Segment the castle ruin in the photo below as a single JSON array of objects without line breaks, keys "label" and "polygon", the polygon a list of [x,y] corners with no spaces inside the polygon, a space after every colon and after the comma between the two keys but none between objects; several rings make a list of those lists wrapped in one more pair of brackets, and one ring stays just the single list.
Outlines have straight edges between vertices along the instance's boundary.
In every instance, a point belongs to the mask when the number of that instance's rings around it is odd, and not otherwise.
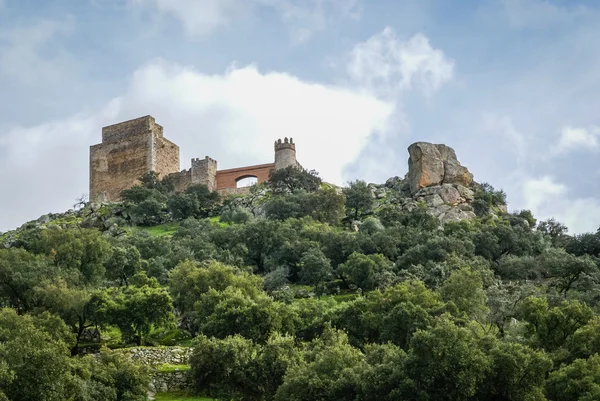
[{"label": "castle ruin", "polygon": [[96,202],[108,202],[119,201],[121,192],[137,184],[140,177],[153,170],[160,178],[170,176],[177,192],[196,184],[206,185],[210,190],[225,194],[243,192],[248,188],[238,188],[238,182],[246,178],[254,177],[260,183],[268,180],[272,170],[282,169],[290,166],[299,167],[296,157],[295,145],[292,139],[277,140],[274,145],[274,162],[265,164],[218,170],[216,160],[209,157],[192,159],[190,169],[180,171],[179,146],[163,137],[163,127],[156,123],[154,118],[149,115],[102,128],[102,143],[90,147],[90,200]]}]

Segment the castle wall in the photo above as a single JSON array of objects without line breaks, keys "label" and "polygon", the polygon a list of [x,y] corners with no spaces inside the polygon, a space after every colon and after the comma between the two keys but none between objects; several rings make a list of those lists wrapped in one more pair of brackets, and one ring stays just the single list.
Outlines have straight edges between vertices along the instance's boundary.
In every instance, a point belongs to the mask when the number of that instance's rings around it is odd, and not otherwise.
[{"label": "castle wall", "polygon": [[209,190],[213,191],[217,189],[217,181],[216,177],[217,173],[217,161],[207,156],[203,159],[195,158],[197,159],[192,159],[191,177],[192,185],[203,185],[207,186]]},{"label": "castle wall", "polygon": [[295,145],[292,139],[285,138],[283,142],[280,138],[277,142],[276,140],[274,147],[275,155],[275,169],[277,170],[292,166],[295,167],[299,167],[296,158],[296,152]]},{"label": "castle wall", "polygon": [[269,180],[270,171],[275,168],[275,163],[270,163],[268,164],[264,164],[244,167],[217,171],[216,178],[217,183],[216,188],[219,191],[226,188],[231,188],[235,189],[237,186],[237,181],[243,178],[250,177],[256,177],[258,183],[259,183]]},{"label": "castle wall", "polygon": [[169,175],[169,178],[174,185],[175,191],[180,192],[184,191],[187,188],[192,185],[191,169],[186,169],[188,170],[183,170],[179,172],[175,173]]},{"label": "castle wall", "polygon": [[274,163],[265,164],[222,170],[217,170],[217,161],[207,156],[203,159],[192,159],[191,169],[180,171],[179,149],[177,145],[163,137],[163,129],[150,115],[108,126],[102,128],[102,143],[90,147],[90,201],[118,201],[122,191],[137,184],[139,178],[150,171],[154,171],[161,178],[168,176],[174,185],[176,191],[183,191],[191,185],[205,185],[212,191],[217,191],[223,195],[249,192],[249,187],[237,188],[237,182],[243,178],[256,177],[258,184],[267,181],[272,170],[285,168],[290,166],[301,167],[296,159],[296,149],[292,139],[277,140],[274,145]]},{"label": "castle wall", "polygon": [[95,201],[118,201],[122,190],[132,187],[137,183],[138,178],[150,171],[156,171],[160,176],[179,171],[179,148],[173,143],[163,138],[162,129],[150,115],[140,118],[105,127],[102,130],[102,143],[90,147],[90,200]]},{"label": "castle wall", "polygon": [[160,178],[173,173],[178,173],[180,170],[179,147],[177,145],[163,137],[155,137],[155,155],[153,168],[152,170],[158,174]]}]

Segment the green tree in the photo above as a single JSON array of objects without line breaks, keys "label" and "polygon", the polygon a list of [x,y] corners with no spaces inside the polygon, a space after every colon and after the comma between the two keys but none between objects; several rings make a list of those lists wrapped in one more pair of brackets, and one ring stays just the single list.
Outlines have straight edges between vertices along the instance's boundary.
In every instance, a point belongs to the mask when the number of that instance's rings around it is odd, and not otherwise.
[{"label": "green tree", "polygon": [[105,295],[97,294],[91,299],[99,310],[98,314],[104,316],[105,323],[119,327],[124,338],[130,341],[134,341],[137,345],[141,345],[153,326],[169,325],[173,320],[173,307],[171,298],[166,290],[157,287],[157,283],[150,285],[145,284],[141,286],[130,285],[126,287],[106,289]]},{"label": "green tree", "polygon": [[271,333],[282,330],[282,320],[275,303],[272,298],[263,293],[259,293],[252,297],[246,295],[238,288],[228,287],[222,291],[218,291],[213,288],[201,295],[196,305],[197,324],[201,333],[219,338],[224,338],[228,336],[238,334],[258,342],[264,343]]},{"label": "green tree", "polygon": [[71,288],[63,281],[59,281],[54,283],[49,283],[37,289],[37,293],[40,301],[41,309],[49,311],[57,315],[70,327],[71,331],[76,337],[71,349],[71,355],[76,355],[83,336],[86,330],[102,323],[96,319],[95,306],[91,301],[93,292],[87,289]]},{"label": "green tree", "polygon": [[348,344],[347,338],[344,333],[329,329],[324,332],[321,338],[314,340],[310,345],[304,359],[299,364],[289,367],[282,384],[277,391],[274,400],[279,401],[296,401],[355,400],[360,390],[360,372],[364,371],[365,359],[363,354],[357,349]]},{"label": "green tree", "polygon": [[546,374],[552,369],[552,362],[548,356],[543,353],[517,343],[509,343],[496,340],[492,342],[493,346],[487,353],[491,360],[492,366],[485,380],[479,389],[476,399],[486,400],[521,401],[519,400],[545,401],[544,390]]},{"label": "green tree", "polygon": [[547,381],[546,388],[546,395],[549,401],[570,401],[574,400],[585,401],[600,400],[600,356],[596,354],[586,360],[584,359],[578,359],[569,365],[563,366],[558,370],[551,373]]},{"label": "green tree", "polygon": [[260,400],[261,394],[256,376],[251,370],[255,368],[254,363],[258,355],[258,347],[250,340],[238,335],[221,339],[212,338],[202,335],[195,338],[193,351],[190,358],[191,372],[195,389],[199,392],[206,392],[211,397],[226,400]]},{"label": "green tree", "polygon": [[316,248],[311,248],[303,254],[300,262],[301,264],[299,275],[301,280],[303,283],[315,286],[316,291],[320,294],[322,291],[321,285],[331,277],[332,271],[330,260],[326,257],[320,249]]},{"label": "green tree", "polygon": [[384,256],[380,254],[366,255],[357,252],[353,252],[346,262],[338,266],[335,273],[342,276],[350,282],[356,285],[364,291],[370,291],[385,283],[389,283],[393,275],[392,270],[393,264]]},{"label": "green tree", "polygon": [[343,192],[346,198],[346,207],[350,215],[354,220],[358,220],[359,216],[367,214],[371,212],[375,204],[375,200],[371,190],[365,181],[359,180],[349,183],[349,187],[344,188]]},{"label": "green tree", "polygon": [[136,247],[129,245],[124,246],[114,246],[112,249],[112,254],[106,263],[106,274],[107,278],[114,280],[121,285],[127,285],[128,279],[142,270],[143,265],[143,261],[140,253]]},{"label": "green tree", "polygon": [[468,267],[464,267],[454,271],[444,283],[440,290],[443,298],[446,302],[452,302],[457,306],[458,310],[470,318],[481,322],[488,311],[486,304],[486,300],[481,273],[473,270]]},{"label": "green tree", "polygon": [[483,383],[491,368],[490,358],[481,350],[477,336],[467,328],[458,327],[448,320],[443,318],[435,327],[425,331],[419,331],[412,337],[410,350],[405,364],[407,376],[412,382],[410,399],[423,399],[456,401],[473,399],[478,390],[479,386]]},{"label": "green tree", "polygon": [[33,318],[27,315],[18,316],[14,310],[8,309],[0,309],[0,367],[4,371],[0,389],[7,399],[16,401],[35,400],[62,401],[70,399],[76,394],[75,378],[72,369],[73,365],[66,344],[55,338],[49,333],[37,327]]},{"label": "green tree", "polygon": [[532,345],[545,349],[547,351],[553,351],[563,346],[576,331],[590,321],[594,314],[591,308],[587,305],[578,301],[567,300],[556,306],[550,308],[546,298],[536,297],[531,296],[525,299],[520,308],[519,314],[522,319],[526,321],[526,332],[530,337]]},{"label": "green tree", "polygon": [[286,192],[293,193],[299,190],[303,190],[309,192],[314,192],[320,188],[322,181],[315,170],[308,171],[297,167],[290,166],[285,168],[271,171],[267,185],[270,190],[276,193],[282,193]]},{"label": "green tree", "polygon": [[105,278],[105,263],[111,256],[111,247],[109,241],[96,229],[61,229],[56,226],[43,231],[39,239],[31,244],[32,252],[49,256],[57,267],[79,273],[81,281],[86,284],[97,285]]}]

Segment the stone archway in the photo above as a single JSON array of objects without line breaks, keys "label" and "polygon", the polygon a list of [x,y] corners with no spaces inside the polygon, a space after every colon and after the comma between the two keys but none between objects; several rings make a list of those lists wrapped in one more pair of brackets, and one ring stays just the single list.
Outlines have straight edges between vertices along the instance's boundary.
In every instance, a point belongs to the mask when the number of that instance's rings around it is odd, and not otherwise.
[{"label": "stone archway", "polygon": [[257,165],[223,170],[218,170],[216,174],[217,190],[230,189],[234,189],[238,188],[238,182],[243,179],[250,177],[255,177],[257,184],[268,180],[271,172],[275,167],[274,163],[270,163],[268,164]]},{"label": "stone archway", "polygon": [[236,179],[236,188],[243,188],[251,186],[257,183],[258,183],[258,177],[255,175],[245,175]]}]

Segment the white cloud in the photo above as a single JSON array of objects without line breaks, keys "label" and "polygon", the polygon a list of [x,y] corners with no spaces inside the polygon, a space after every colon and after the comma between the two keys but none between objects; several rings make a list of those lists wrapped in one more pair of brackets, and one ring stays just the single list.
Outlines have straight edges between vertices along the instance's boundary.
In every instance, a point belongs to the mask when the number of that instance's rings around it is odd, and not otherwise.
[{"label": "white cloud", "polygon": [[523,188],[523,194],[526,208],[532,211],[538,220],[545,220],[553,217],[559,221],[567,225],[571,233],[595,232],[600,227],[600,203],[597,199],[591,198],[578,198],[575,193],[569,192],[567,186],[558,182],[553,178],[549,176],[542,176],[544,177],[526,179]]},{"label": "white cloud", "polygon": [[361,13],[360,0],[259,0],[261,3],[271,5],[280,11],[282,20],[286,23],[290,25],[290,35],[292,43],[298,44],[306,42],[315,32],[323,31],[331,24],[347,18],[354,19],[358,19]]},{"label": "white cloud", "polygon": [[530,210],[535,211],[557,200],[557,198],[565,195],[567,190],[566,186],[557,182],[551,177],[546,176],[536,179],[530,179],[525,182],[524,188],[525,206]]},{"label": "white cloud", "polygon": [[357,19],[360,13],[360,0],[130,0],[131,5],[153,7],[180,20],[186,33],[190,36],[205,36],[222,27],[228,26],[234,21],[252,15],[256,7],[267,7],[273,9],[280,14],[282,21],[289,26],[292,43],[302,43],[308,40],[314,32],[326,29],[328,25],[340,19],[350,18]]},{"label": "white cloud", "polygon": [[73,32],[75,22],[73,16],[68,16],[61,20],[40,20],[30,25],[23,25],[10,30],[0,30],[0,71],[19,80],[20,82],[31,85],[41,82],[48,82],[53,81],[64,74],[65,70],[72,60],[70,55],[63,49],[58,46],[56,40],[56,36],[67,35]]},{"label": "white cloud", "polygon": [[136,70],[124,95],[114,99],[98,113],[88,113],[33,127],[17,127],[7,130],[7,135],[0,138],[0,171],[12,171],[0,176],[0,187],[12,195],[0,197],[0,210],[15,211],[0,221],[0,229],[6,229],[47,212],[66,210],[81,193],[87,192],[89,146],[100,141],[101,126],[148,114],[153,115],[164,128],[165,136],[181,146],[182,168],[189,168],[189,158],[209,155],[218,160],[219,168],[223,168],[270,162],[274,159],[272,145],[277,138],[292,137],[297,144],[298,159],[304,166],[318,170],[327,181],[343,183],[342,170],[345,165],[354,160],[369,137],[374,132],[386,130],[388,121],[394,110],[394,106],[366,94],[344,88],[305,82],[285,73],[261,73],[253,66],[231,68],[221,75],[207,75],[189,68],[161,61],[156,61]]},{"label": "white cloud", "polygon": [[217,28],[228,25],[230,21],[245,12],[249,1],[233,0],[131,0],[131,3],[137,6],[150,6],[155,7],[159,11],[173,16],[180,20],[186,33],[191,36],[204,36],[210,33]]},{"label": "white cloud", "polygon": [[579,148],[588,149],[596,149],[599,145],[598,141],[600,136],[600,129],[597,127],[592,127],[588,129],[571,127],[567,126],[562,129],[559,141],[556,147],[556,152],[567,152],[567,151]]},{"label": "white cloud", "polygon": [[366,41],[358,44],[352,49],[348,66],[348,73],[355,82],[382,96],[390,96],[402,91],[414,89],[422,91],[427,94],[433,93],[453,77],[454,69],[454,61],[447,58],[441,50],[432,48],[427,37],[419,33],[415,35],[407,41],[400,40],[392,28],[386,27],[382,32],[373,36]]},{"label": "white cloud", "polygon": [[547,0],[503,0],[503,5],[505,12],[510,24],[518,28],[529,27],[541,27],[553,24],[568,22],[576,18],[589,14],[590,10],[585,6],[580,4],[576,5],[562,6],[556,5]]}]

